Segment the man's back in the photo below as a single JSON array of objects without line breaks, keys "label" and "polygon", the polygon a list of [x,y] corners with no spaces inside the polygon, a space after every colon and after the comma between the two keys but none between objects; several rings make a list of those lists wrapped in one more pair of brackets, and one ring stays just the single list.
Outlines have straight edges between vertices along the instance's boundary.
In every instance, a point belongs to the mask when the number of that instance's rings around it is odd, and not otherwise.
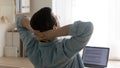
[{"label": "man's back", "polygon": [[[39,51],[37,55],[37,51],[34,56],[36,56],[31,58],[31,59],[38,58],[38,60],[34,60],[31,62],[36,62],[40,64],[37,64],[42,66],[40,67],[43,68],[84,68],[81,66],[83,66],[81,62],[81,60],[79,55],[77,52],[73,57],[69,57],[65,54],[62,41],[65,41],[65,39],[61,41],[57,40],[52,41],[54,42],[45,43],[41,43],[40,41],[39,45],[40,43],[39,47]],[[41,66],[37,66],[39,67],[35,67],[38,68]],[[35,64],[36,66],[36,63],[32,63]]]},{"label": "man's back", "polygon": [[30,31],[22,26],[21,21],[22,17],[18,17],[17,23],[17,27],[20,34],[21,40],[22,40],[25,47],[25,50],[30,61],[32,62],[35,67],[36,68],[84,68],[82,62],[82,61],[79,56],[79,54],[78,54],[81,49],[83,49],[89,40],[91,36],[93,29],[93,25],[89,22],[85,22],[77,21],[73,24],[70,27],[68,32],[69,32],[68,34],[72,36],[70,39],[55,40],[50,42],[41,42],[38,40],[37,40],[35,35]]}]

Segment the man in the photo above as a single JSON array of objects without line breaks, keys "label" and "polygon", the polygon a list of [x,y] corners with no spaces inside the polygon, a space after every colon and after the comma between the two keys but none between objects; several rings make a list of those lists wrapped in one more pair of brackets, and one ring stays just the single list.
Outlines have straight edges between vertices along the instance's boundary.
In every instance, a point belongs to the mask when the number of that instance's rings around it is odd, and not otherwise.
[{"label": "man", "polygon": [[[38,11],[32,16],[31,21],[30,21],[26,18],[23,16],[19,16],[17,22],[17,28],[20,34],[21,40],[23,41],[25,48],[25,50],[30,61],[31,61],[35,68],[84,68],[84,66],[81,59],[79,55],[79,51],[83,49],[89,40],[93,31],[93,27],[92,23],[88,22],[85,22],[77,21],[73,24],[71,24],[61,27],[60,28],[59,23],[56,17],[52,12],[51,8],[47,7],[44,7]],[[69,35],[72,37],[69,39],[57,39],[57,37],[64,36],[66,36]]]}]

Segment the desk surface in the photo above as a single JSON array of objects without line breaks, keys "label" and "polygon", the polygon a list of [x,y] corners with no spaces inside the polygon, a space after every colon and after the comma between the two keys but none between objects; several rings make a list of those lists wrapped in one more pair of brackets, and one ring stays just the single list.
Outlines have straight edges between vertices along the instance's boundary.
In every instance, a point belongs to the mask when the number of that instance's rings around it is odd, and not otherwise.
[{"label": "desk surface", "polygon": [[[0,65],[3,66],[11,66],[15,67],[28,68],[34,68],[32,64],[28,59],[29,58],[22,58],[18,57],[20,58],[7,57],[0,57]],[[120,61],[109,61],[108,66],[107,68],[120,68]]]},{"label": "desk surface", "polygon": [[[110,61],[109,60],[108,65],[106,68],[120,68],[120,61]],[[86,67],[84,68],[88,68],[90,67]]]}]

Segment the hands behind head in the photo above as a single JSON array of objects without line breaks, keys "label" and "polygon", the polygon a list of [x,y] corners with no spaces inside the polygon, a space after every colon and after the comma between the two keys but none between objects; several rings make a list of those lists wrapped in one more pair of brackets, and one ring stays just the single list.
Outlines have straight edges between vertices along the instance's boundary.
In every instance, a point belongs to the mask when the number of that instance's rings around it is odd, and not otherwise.
[{"label": "hands behind head", "polygon": [[33,32],[38,40],[45,40],[45,35],[41,32],[34,30],[33,31],[35,32]]},{"label": "hands behind head", "polygon": [[50,41],[56,38],[54,38],[53,30],[49,30],[44,32],[39,32],[41,31],[34,30],[31,28],[29,19],[25,17],[22,18],[22,23],[23,27],[24,27],[33,32],[38,40],[44,41],[48,42],[46,41]]},{"label": "hands behind head", "polygon": [[38,30],[33,30],[33,32],[38,40],[49,42],[47,41],[51,41],[55,39],[53,35],[52,33],[51,35],[51,30],[43,32],[37,31]]},{"label": "hands behind head", "polygon": [[22,19],[22,23],[23,27],[27,28],[28,30],[33,32],[33,29],[31,28],[29,19],[27,17],[23,17]]}]

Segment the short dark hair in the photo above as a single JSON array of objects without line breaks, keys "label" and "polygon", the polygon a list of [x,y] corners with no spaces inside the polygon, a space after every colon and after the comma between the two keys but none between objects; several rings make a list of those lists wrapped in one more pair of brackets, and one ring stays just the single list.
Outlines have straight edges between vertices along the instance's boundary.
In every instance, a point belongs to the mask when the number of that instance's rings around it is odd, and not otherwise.
[{"label": "short dark hair", "polygon": [[52,12],[51,8],[47,7],[44,7],[42,8],[33,15],[30,21],[30,23],[31,27],[35,30],[40,30],[38,31],[42,32],[49,30],[54,28],[52,27],[56,24],[56,20],[52,13]]}]

